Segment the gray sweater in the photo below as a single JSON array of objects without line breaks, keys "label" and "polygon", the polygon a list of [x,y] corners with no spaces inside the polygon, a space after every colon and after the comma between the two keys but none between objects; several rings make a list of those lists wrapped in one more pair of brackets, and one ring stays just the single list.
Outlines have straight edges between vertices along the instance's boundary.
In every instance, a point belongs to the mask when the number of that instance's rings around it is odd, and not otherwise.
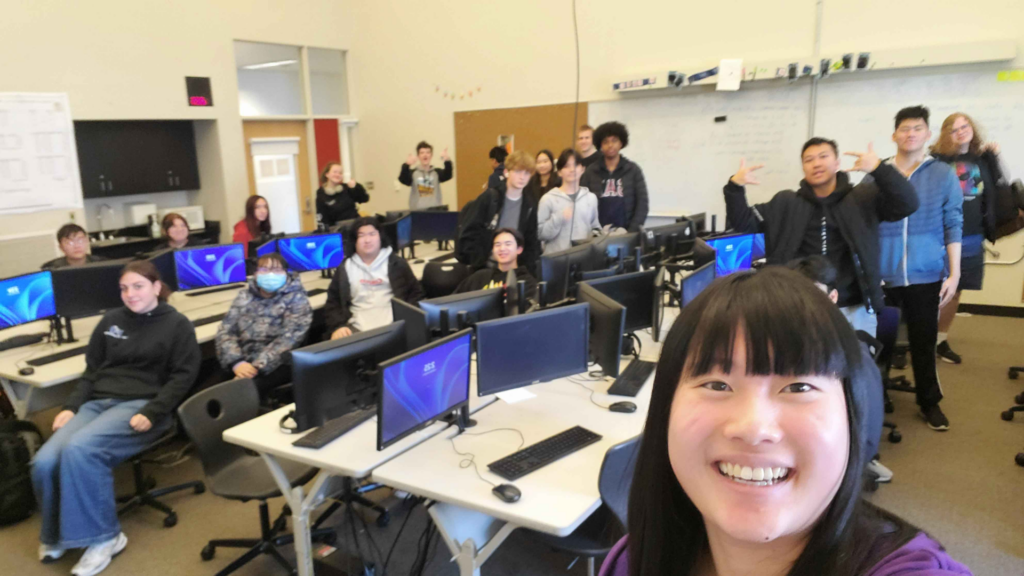
[{"label": "gray sweater", "polygon": [[409,210],[422,210],[443,204],[441,187],[441,183],[448,181],[452,178],[453,163],[449,160],[444,163],[444,169],[430,167],[425,171],[418,163],[414,169],[403,163],[400,171],[399,182],[410,187]]},{"label": "gray sweater", "polygon": [[[572,240],[582,240],[591,236],[592,230],[601,228],[598,215],[598,201],[596,196],[585,187],[580,187],[575,196],[575,202],[559,188],[554,188],[541,197],[538,212],[538,237],[544,244],[544,254],[565,250],[572,246]],[[564,217],[563,211],[575,203],[573,223]],[[570,239],[570,227],[572,236]]]}]

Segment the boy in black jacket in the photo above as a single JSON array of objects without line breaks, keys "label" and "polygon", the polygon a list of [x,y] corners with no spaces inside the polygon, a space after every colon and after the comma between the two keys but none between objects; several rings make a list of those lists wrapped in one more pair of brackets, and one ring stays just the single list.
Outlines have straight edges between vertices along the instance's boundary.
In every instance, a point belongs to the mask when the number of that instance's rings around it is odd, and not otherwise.
[{"label": "boy in black jacket", "polygon": [[899,221],[917,210],[919,202],[914,188],[894,167],[881,163],[870,144],[866,153],[849,152],[845,154],[857,157],[853,170],[871,174],[855,187],[851,184],[846,173],[841,171],[837,145],[833,140],[813,138],[803,145],[802,160],[805,177],[798,191],[785,190],[778,193],[767,203],[748,206],[744,186],[758,183],[752,173],[764,165],[747,166],[742,159],[739,170],[724,187],[728,227],[743,233],[764,233],[767,260],[771,264],[784,264],[796,258],[817,254],[825,256],[837,270],[838,305],[856,330],[863,330],[874,337],[877,327],[875,312],[884,305],[879,266],[878,221]]},{"label": "boy in black jacket", "polygon": [[496,268],[485,268],[478,271],[468,277],[457,286],[455,293],[459,293],[507,286],[508,275],[509,271],[514,271],[516,284],[520,281],[525,281],[527,298],[531,300],[536,300],[537,281],[524,266],[518,266],[518,256],[523,253],[523,235],[515,229],[503,228],[495,232],[492,243],[492,253],[496,264]]},{"label": "boy in black jacket", "polygon": [[599,126],[593,133],[593,140],[600,148],[599,159],[589,166],[580,181],[580,186],[587,188],[599,198],[599,219],[602,227],[623,228],[636,233],[644,223],[648,215],[649,203],[648,193],[644,176],[640,167],[621,155],[621,150],[628,146],[629,134],[625,126],[617,122],[607,122]]}]

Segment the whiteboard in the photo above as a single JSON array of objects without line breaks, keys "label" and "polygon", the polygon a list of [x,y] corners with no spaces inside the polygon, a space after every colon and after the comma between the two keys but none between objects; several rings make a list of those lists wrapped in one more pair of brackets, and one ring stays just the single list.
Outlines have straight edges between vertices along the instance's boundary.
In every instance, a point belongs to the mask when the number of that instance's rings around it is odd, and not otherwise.
[{"label": "whiteboard", "polygon": [[82,196],[76,148],[67,94],[59,93],[0,93],[0,214],[13,214],[65,208],[82,208]]}]

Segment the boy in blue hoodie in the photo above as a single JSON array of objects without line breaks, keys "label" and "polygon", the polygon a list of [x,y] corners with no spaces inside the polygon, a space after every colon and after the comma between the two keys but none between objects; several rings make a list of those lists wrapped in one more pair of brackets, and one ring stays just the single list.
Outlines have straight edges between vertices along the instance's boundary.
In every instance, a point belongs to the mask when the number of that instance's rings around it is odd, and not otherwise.
[{"label": "boy in blue hoodie", "polygon": [[925,146],[932,136],[928,126],[929,110],[922,106],[903,108],[896,115],[893,139],[898,149],[896,156],[886,161],[907,177],[918,195],[919,209],[899,222],[884,222],[879,225],[880,247],[880,269],[887,301],[892,305],[901,307],[908,330],[917,400],[924,418],[933,430],[947,431],[950,423],[938,405],[943,397],[937,373],[934,349],[937,341],[939,309],[955,295],[960,277],[960,259],[963,217],[963,196],[956,176],[949,165],[928,155]]}]

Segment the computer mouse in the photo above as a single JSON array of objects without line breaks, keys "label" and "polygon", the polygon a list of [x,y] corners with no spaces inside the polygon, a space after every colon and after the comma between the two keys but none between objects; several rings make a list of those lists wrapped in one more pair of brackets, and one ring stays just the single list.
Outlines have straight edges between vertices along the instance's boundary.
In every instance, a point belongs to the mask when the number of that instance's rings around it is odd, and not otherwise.
[{"label": "computer mouse", "polygon": [[521,496],[520,490],[512,484],[501,484],[492,488],[492,492],[505,503],[513,503],[518,501]]},{"label": "computer mouse", "polygon": [[633,402],[625,401],[612,403],[608,408],[611,412],[626,413],[632,413],[636,411],[638,407]]},{"label": "computer mouse", "polygon": [[19,374],[23,376],[29,376],[33,374],[34,374],[34,368],[32,367],[24,367],[20,369],[19,370]]}]

